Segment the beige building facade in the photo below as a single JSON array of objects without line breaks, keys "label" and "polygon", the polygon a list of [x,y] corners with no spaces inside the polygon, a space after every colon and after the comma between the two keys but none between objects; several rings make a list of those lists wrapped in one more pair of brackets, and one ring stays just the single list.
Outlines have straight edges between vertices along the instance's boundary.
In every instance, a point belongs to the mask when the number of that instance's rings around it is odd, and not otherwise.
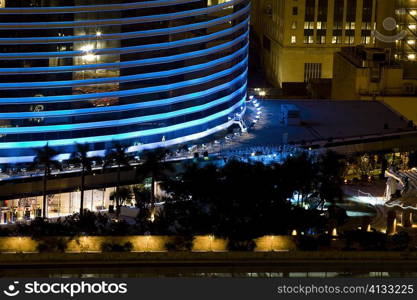
[{"label": "beige building facade", "polygon": [[405,32],[407,33],[407,37],[403,39],[398,40],[396,44],[397,48],[396,58],[401,60],[410,61],[417,61],[417,0],[396,0],[395,15],[397,22],[398,26],[398,33]]},{"label": "beige building facade", "polygon": [[390,14],[384,13],[390,8],[386,5],[382,5],[388,0],[282,0],[278,1],[272,0],[258,0],[252,2],[252,27],[260,42],[262,50],[261,54],[268,81],[277,86],[282,87],[286,84],[307,82],[311,79],[322,78],[330,79],[333,75],[333,55],[344,46],[364,45],[368,47],[375,47],[375,39],[372,34],[373,30],[378,28],[377,24],[382,23],[380,19]]}]

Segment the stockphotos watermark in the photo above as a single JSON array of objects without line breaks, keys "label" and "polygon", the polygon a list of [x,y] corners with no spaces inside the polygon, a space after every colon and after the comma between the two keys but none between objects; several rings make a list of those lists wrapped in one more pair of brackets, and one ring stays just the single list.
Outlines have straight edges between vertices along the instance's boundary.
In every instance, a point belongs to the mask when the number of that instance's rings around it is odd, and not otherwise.
[{"label": "stockphotos watermark", "polygon": [[128,288],[127,283],[108,283],[104,281],[91,283],[83,281],[79,282],[40,282],[36,281],[22,283],[15,281],[7,286],[7,288],[3,290],[3,295],[10,297],[15,297],[19,295],[62,295],[69,296],[72,298],[78,295],[99,294],[105,294],[122,295],[128,293]]},{"label": "stockphotos watermark", "polygon": [[[389,43],[394,43],[401,40],[405,39],[407,35],[407,33],[404,29],[397,34],[391,36],[385,35],[376,30],[372,30],[372,35],[378,40],[382,42]],[[397,29],[397,23],[395,19],[391,17],[384,19],[382,26],[383,24],[383,28],[387,31],[393,31]]]}]

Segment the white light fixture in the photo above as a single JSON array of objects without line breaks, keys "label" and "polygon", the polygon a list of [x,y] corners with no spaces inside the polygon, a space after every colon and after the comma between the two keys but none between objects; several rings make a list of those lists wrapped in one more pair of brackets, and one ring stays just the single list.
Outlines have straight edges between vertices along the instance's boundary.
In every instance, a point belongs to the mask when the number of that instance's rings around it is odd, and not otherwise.
[{"label": "white light fixture", "polygon": [[95,60],[96,56],[92,53],[87,53],[87,54],[82,56],[83,60],[90,61],[91,61]]},{"label": "white light fixture", "polygon": [[93,50],[94,48],[95,47],[91,44],[87,44],[85,45],[80,48],[82,50],[80,51],[88,52]]}]

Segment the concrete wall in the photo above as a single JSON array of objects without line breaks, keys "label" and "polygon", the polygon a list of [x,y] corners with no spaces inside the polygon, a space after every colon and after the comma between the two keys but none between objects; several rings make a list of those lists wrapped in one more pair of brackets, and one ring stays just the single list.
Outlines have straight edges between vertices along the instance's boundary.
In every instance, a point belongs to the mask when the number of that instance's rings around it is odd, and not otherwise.
[{"label": "concrete wall", "polygon": [[296,246],[295,242],[293,238],[288,236],[265,236],[255,240],[257,246],[255,250],[256,251],[262,252],[275,251],[287,251],[296,250]]},{"label": "concrete wall", "polygon": [[409,120],[412,120],[416,125],[417,123],[417,98],[415,97],[381,97],[381,99],[380,100],[384,102],[397,112],[405,117]]},{"label": "concrete wall", "polygon": [[357,83],[358,79],[357,72],[357,68],[342,56],[337,53],[334,57],[333,82],[332,85],[332,99],[337,100],[358,100],[359,96],[357,92]]},{"label": "concrete wall", "polygon": [[[117,237],[101,236],[83,236],[74,238],[64,237],[54,237],[44,238],[43,242],[49,243],[54,239],[64,239],[68,242],[67,252],[80,252],[84,253],[93,252],[101,252],[101,247],[102,243],[123,244],[130,241],[133,245],[132,251],[139,252],[161,252],[166,251],[165,244],[173,240],[173,237],[167,236],[121,236]],[[31,252],[37,252],[37,247],[39,242],[29,237],[0,237],[0,253]],[[257,245],[255,251],[263,252],[272,251],[284,251],[295,250],[296,246],[292,237],[286,236],[265,236],[255,240]],[[227,240],[213,237],[214,236],[196,236],[193,245],[192,251],[199,252],[220,252],[227,251]]]}]

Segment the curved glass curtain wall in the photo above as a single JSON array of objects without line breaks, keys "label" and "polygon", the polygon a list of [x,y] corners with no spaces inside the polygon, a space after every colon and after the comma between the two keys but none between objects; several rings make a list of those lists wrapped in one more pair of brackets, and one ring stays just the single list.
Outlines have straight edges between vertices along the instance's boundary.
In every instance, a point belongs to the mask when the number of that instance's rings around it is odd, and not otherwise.
[{"label": "curved glass curtain wall", "polygon": [[230,126],[236,116],[244,113],[245,108],[248,56],[248,29],[250,0],[149,0],[145,1],[101,0],[6,0],[6,5],[0,9],[0,164],[32,161],[34,148],[49,144],[65,155],[71,152],[75,142],[90,143],[95,154],[101,154],[116,141],[130,145],[129,152],[183,143],[212,134]]}]

